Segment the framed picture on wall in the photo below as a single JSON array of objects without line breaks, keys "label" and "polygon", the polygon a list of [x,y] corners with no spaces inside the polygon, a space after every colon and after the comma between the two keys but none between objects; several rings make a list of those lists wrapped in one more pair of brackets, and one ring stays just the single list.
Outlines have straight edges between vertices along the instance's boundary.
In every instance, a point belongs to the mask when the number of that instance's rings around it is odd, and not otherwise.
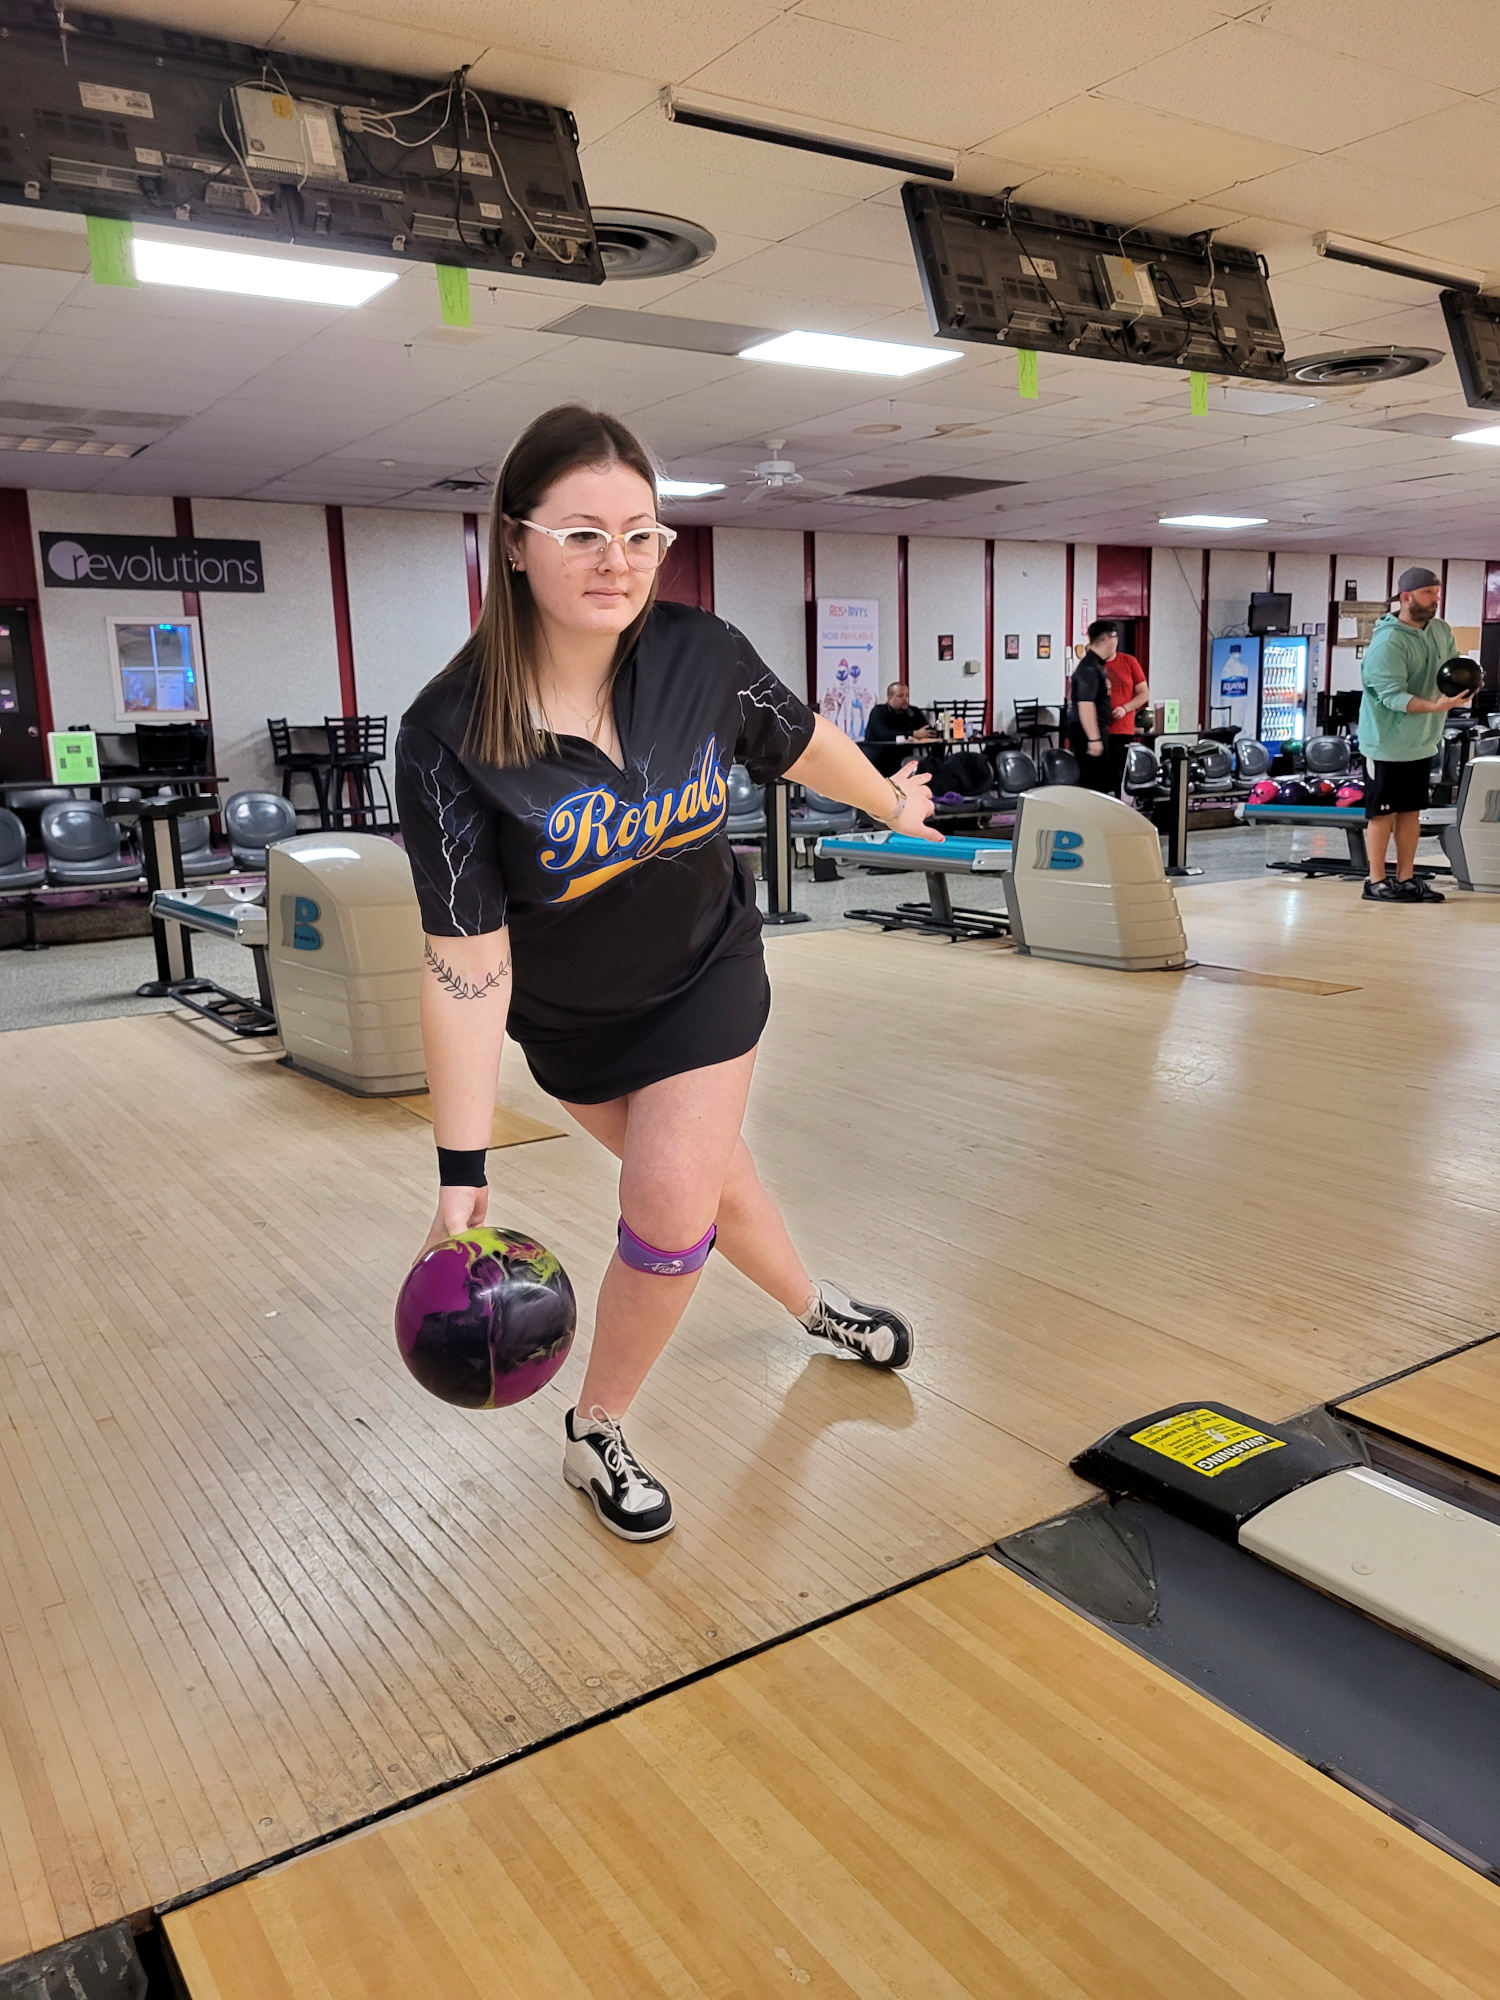
[{"label": "framed picture on wall", "polygon": [[1037,636],[1036,655],[1038,660],[1050,659],[1052,649],[1051,634],[1040,634]]},{"label": "framed picture on wall", "polygon": [[1005,633],[1003,642],[1005,659],[1019,659],[1020,651],[1020,633]]},{"label": "framed picture on wall", "polygon": [[115,719],[120,722],[190,721],[207,719],[208,707],[201,669],[201,642],[197,620],[188,616],[164,621],[110,615],[105,619],[115,698]]}]

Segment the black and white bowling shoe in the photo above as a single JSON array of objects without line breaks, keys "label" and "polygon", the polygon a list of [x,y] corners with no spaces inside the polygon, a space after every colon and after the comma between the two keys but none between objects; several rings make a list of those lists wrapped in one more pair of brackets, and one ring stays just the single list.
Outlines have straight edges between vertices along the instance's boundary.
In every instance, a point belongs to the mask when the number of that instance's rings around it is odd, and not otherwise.
[{"label": "black and white bowling shoe", "polygon": [[579,1420],[577,1410],[567,1412],[565,1424],[564,1478],[569,1485],[590,1497],[600,1521],[618,1537],[640,1543],[664,1536],[675,1526],[671,1498],[662,1483],[644,1467],[625,1442],[620,1424],[597,1405],[586,1420]]},{"label": "black and white bowling shoe", "polygon": [[813,1303],[798,1319],[810,1336],[827,1342],[836,1352],[850,1355],[872,1366],[889,1371],[907,1368],[914,1354],[914,1332],[909,1322],[891,1308],[856,1301],[840,1288],[826,1281],[817,1281]]}]

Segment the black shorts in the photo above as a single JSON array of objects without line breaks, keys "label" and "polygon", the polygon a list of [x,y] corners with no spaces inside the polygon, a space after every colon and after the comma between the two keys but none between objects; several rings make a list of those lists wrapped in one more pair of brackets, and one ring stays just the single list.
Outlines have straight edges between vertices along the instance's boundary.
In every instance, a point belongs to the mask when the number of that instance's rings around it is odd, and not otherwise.
[{"label": "black shorts", "polygon": [[545,1091],[564,1102],[591,1104],[607,1102],[674,1075],[734,1059],[757,1046],[769,1014],[770,990],[761,950],[713,960],[688,989],[658,1007],[636,1015],[601,1022],[576,1035],[535,1045],[522,1044],[532,1074]]},{"label": "black shorts", "polygon": [[1426,809],[1430,801],[1431,757],[1397,762],[1371,760],[1369,768],[1371,775],[1366,785],[1365,808],[1367,820],[1397,814],[1420,812]]}]

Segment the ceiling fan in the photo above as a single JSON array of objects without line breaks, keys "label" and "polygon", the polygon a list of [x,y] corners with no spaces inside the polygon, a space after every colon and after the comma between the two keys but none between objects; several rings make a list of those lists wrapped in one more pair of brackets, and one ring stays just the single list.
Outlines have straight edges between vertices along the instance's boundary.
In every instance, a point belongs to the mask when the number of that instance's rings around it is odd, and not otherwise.
[{"label": "ceiling fan", "polygon": [[759,504],[769,497],[800,488],[805,497],[824,494],[842,494],[862,476],[847,468],[838,469],[843,477],[831,481],[808,479],[798,471],[794,461],[781,455],[786,443],[785,439],[768,438],[765,442],[768,456],[750,468],[740,468],[748,477],[741,483],[751,489],[745,504]]}]

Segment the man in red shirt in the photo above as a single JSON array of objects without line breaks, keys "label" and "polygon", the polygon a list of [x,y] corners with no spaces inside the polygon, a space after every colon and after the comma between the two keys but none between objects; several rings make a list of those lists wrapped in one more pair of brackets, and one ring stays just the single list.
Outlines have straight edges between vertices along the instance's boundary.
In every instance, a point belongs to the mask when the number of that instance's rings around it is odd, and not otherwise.
[{"label": "man in red shirt", "polygon": [[1105,725],[1105,788],[1112,794],[1118,794],[1123,780],[1126,748],[1135,735],[1137,714],[1150,700],[1147,676],[1138,658],[1119,651],[1118,627],[1110,620],[1096,620],[1088,629],[1089,649],[1102,664],[1110,687],[1111,713]]}]

